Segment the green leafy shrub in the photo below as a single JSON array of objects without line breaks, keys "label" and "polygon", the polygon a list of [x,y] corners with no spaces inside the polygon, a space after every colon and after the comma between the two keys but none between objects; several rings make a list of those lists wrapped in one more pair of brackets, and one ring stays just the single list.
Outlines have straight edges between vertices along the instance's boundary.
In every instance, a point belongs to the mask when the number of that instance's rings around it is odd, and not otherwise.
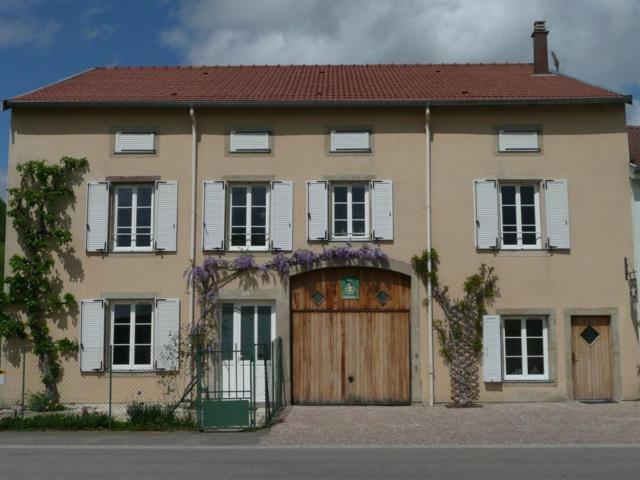
[{"label": "green leafy shrub", "polygon": [[176,414],[172,405],[166,405],[153,403],[131,402],[127,407],[128,424],[137,429],[179,428],[195,428],[195,423],[191,415],[182,416]]},{"label": "green leafy shrub", "polygon": [[[80,414],[59,414],[54,414],[38,415],[24,418],[24,420],[18,416],[4,417],[0,418],[0,430],[16,430],[20,429],[33,430],[86,430],[105,429],[109,427],[109,415],[102,413]],[[120,427],[119,422],[112,422],[112,426],[116,427]]]},{"label": "green leafy shrub", "polygon": [[48,397],[45,393],[35,393],[29,395],[27,405],[29,410],[36,412],[52,412],[61,411],[65,410],[65,407],[59,403],[51,400]]}]

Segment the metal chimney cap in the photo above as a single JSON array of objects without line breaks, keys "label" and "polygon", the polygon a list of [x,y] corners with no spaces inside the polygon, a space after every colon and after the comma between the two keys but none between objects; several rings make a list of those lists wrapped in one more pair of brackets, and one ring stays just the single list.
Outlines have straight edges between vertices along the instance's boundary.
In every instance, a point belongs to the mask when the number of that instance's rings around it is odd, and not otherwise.
[{"label": "metal chimney cap", "polygon": [[534,22],[534,32],[541,32],[548,33],[546,29],[546,22],[543,20],[539,20]]}]

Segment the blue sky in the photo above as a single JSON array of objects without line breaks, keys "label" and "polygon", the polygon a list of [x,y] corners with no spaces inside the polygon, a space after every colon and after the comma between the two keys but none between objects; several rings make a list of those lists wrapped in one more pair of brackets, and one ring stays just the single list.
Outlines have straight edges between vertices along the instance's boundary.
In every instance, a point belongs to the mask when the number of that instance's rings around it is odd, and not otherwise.
[{"label": "blue sky", "polygon": [[[5,99],[95,66],[122,65],[313,63],[436,62],[476,62],[531,61],[531,41],[529,37],[534,20],[546,19],[550,31],[549,44],[561,60],[561,72],[640,98],[640,34],[640,2],[633,0],[606,2],[598,0],[538,0],[534,2],[527,0],[407,0],[261,0],[228,1],[224,0],[0,0],[0,97]],[[0,190],[4,196],[10,112],[0,113]],[[640,125],[640,107],[628,108],[628,122]]]}]

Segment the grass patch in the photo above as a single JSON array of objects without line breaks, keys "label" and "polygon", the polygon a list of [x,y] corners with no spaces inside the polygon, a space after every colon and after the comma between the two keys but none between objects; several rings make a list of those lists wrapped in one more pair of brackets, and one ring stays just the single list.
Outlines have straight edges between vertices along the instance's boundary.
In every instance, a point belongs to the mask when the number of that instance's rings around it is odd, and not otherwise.
[{"label": "grass patch", "polygon": [[186,416],[176,415],[172,405],[166,405],[150,403],[133,402],[127,406],[128,425],[135,429],[153,430],[160,429],[196,429],[195,421],[190,413]]}]

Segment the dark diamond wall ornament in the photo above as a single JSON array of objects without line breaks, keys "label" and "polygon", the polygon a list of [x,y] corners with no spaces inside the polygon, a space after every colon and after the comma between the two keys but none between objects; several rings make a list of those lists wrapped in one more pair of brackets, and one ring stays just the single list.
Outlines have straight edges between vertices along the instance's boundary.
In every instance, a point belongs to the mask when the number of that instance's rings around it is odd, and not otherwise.
[{"label": "dark diamond wall ornament", "polygon": [[597,330],[596,330],[590,325],[589,325],[585,328],[584,328],[580,334],[581,337],[590,345],[594,343],[600,335]]},{"label": "dark diamond wall ornament", "polygon": [[384,306],[391,298],[389,294],[384,291],[380,290],[376,295],[376,298],[380,304]]},{"label": "dark diamond wall ornament", "polygon": [[320,305],[325,299],[325,295],[320,292],[321,291],[316,290],[311,296],[312,301],[317,305]]}]

